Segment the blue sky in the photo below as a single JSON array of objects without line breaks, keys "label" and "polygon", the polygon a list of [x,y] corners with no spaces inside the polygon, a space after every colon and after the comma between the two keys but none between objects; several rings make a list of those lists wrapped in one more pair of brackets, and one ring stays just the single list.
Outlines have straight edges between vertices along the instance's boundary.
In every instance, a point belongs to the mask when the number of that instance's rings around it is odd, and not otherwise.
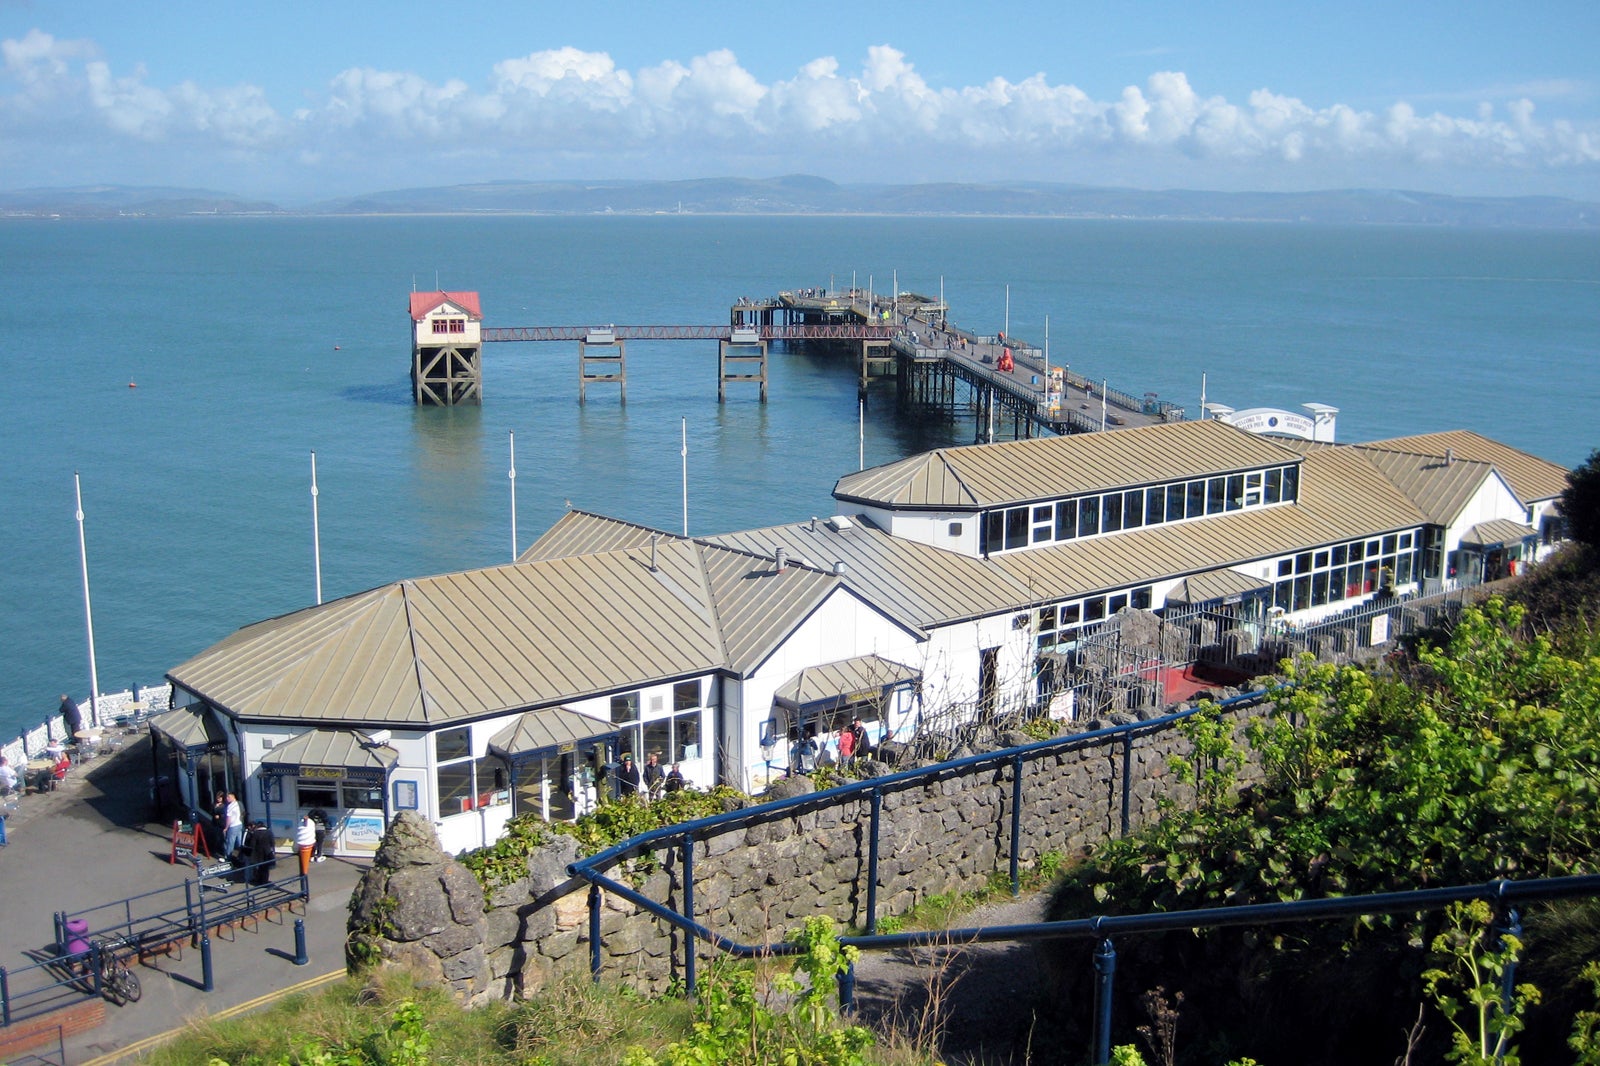
[{"label": "blue sky", "polygon": [[806,172],[842,182],[1039,180],[1156,188],[1285,189],[1380,187],[1491,195],[1555,194],[1600,201],[1600,2],[1563,0],[1536,3],[1118,4],[945,2],[881,4],[649,3],[262,3],[0,0],[0,189],[109,183],[184,185],[294,202],[380,189],[510,179],[757,177]]}]

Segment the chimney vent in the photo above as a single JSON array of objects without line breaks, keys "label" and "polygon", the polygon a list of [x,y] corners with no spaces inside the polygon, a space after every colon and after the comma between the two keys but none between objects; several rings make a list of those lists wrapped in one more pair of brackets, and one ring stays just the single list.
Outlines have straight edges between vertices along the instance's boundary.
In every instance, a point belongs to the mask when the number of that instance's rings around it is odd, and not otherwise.
[{"label": "chimney vent", "polygon": [[836,560],[833,565],[833,574],[837,576],[842,576],[846,574],[848,568],[846,562],[842,560]]},{"label": "chimney vent", "polygon": [[1453,448],[1447,448],[1445,454],[1445,462],[1447,466],[1452,465],[1455,458]]},{"label": "chimney vent", "polygon": [[775,570],[778,573],[782,573],[786,570],[788,562],[788,555],[786,549],[782,547],[777,547],[774,552]]},{"label": "chimney vent", "polygon": [[657,548],[658,534],[652,533],[650,540],[650,560],[649,569],[652,573],[657,572]]}]

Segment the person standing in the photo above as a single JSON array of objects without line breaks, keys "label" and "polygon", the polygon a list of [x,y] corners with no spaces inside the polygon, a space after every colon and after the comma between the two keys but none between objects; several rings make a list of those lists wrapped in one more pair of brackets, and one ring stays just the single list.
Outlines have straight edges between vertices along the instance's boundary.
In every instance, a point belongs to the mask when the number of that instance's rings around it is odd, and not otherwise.
[{"label": "person standing", "polygon": [[232,857],[234,851],[244,842],[244,827],[242,815],[242,808],[235,794],[227,792],[224,799],[223,826],[223,858]]},{"label": "person standing", "polygon": [[17,790],[18,779],[16,772],[11,766],[8,759],[0,754],[0,796],[8,796]]},{"label": "person standing", "polygon": [[664,772],[656,752],[652,752],[647,755],[646,763],[643,768],[643,783],[646,791],[651,799],[656,799],[661,795],[664,783]]},{"label": "person standing", "polygon": [[847,767],[853,765],[854,760],[856,735],[851,725],[846,725],[839,730],[838,739],[838,747],[841,764]]},{"label": "person standing", "polygon": [[618,773],[619,787],[620,794],[623,798],[640,795],[642,790],[642,776],[638,766],[634,762],[631,753],[624,752]]},{"label": "person standing", "polygon": [[308,875],[316,843],[316,826],[308,813],[304,813],[296,828],[295,841],[301,876]]},{"label": "person standing", "polygon": [[681,791],[685,785],[685,780],[678,763],[673,763],[665,778],[664,785],[664,791],[669,794]]},{"label": "person standing", "polygon": [[263,823],[258,821],[253,824],[245,838],[245,848],[248,865],[247,882],[253,885],[264,885],[270,880],[276,857],[276,843],[271,830]]},{"label": "person standing", "polygon": [[63,719],[68,742],[70,742],[83,727],[81,711],[75,701],[68,694],[62,694],[60,698],[61,702],[59,709]]}]

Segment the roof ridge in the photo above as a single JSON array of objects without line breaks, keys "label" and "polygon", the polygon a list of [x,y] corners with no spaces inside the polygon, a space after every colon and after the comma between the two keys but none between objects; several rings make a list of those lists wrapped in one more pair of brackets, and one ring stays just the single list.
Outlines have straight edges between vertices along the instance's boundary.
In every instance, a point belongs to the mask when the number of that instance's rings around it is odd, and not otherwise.
[{"label": "roof ridge", "polygon": [[697,538],[689,538],[689,546],[696,563],[695,570],[712,613],[712,627],[721,660],[725,667],[731,669],[732,665],[724,630],[723,617],[720,598],[712,587],[709,577],[705,556],[706,548],[714,547]]},{"label": "roof ridge", "polygon": [[432,701],[429,692],[422,663],[417,644],[416,628],[413,620],[408,589],[414,584],[409,578],[398,582],[405,617],[408,642],[410,646],[413,668],[417,680],[419,704],[424,721],[429,721]]}]

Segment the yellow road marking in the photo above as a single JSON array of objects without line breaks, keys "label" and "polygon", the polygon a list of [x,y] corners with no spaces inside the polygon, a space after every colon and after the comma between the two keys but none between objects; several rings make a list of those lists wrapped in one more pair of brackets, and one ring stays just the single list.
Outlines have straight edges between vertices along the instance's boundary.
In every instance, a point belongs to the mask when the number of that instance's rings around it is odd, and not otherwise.
[{"label": "yellow road marking", "polygon": [[[210,1019],[224,1019],[245,1013],[274,1001],[299,992],[306,992],[346,976],[346,971],[341,968],[227,1008],[210,1015]],[[135,1055],[174,1038],[186,1030],[189,1026],[183,1025],[134,1042],[107,1054],[83,1062],[80,1066],[108,1066],[130,1056]]]}]

